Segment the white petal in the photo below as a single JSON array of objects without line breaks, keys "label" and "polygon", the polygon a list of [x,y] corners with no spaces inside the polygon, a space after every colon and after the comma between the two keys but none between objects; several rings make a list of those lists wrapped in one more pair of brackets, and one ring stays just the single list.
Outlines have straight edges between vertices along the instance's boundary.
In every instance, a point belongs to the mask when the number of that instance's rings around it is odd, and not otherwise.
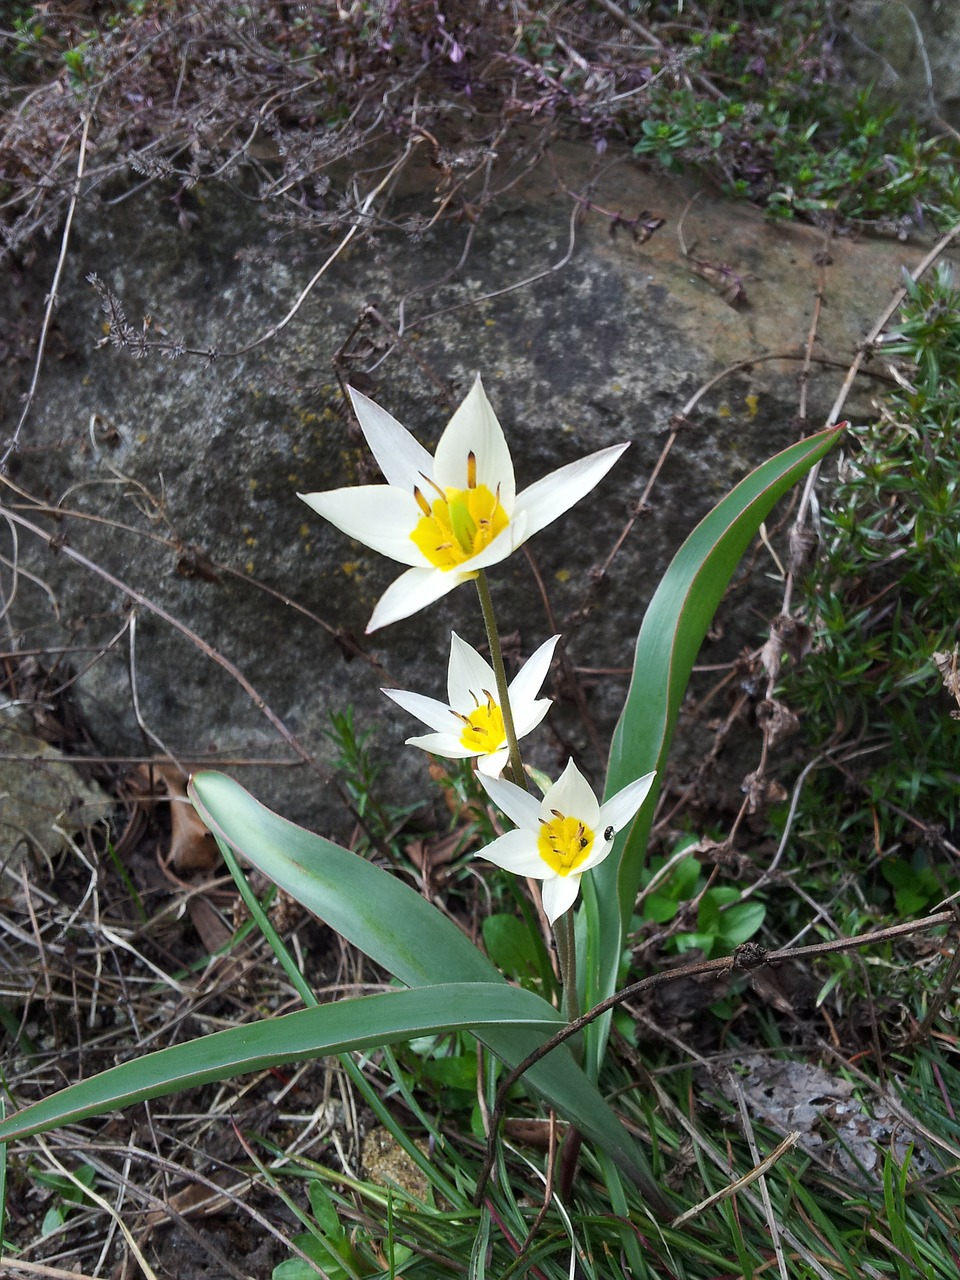
[{"label": "white petal", "polygon": [[577,872],[581,875],[602,863],[614,848],[614,840],[604,840],[603,832],[606,828],[601,825],[596,832],[593,844],[587,857],[578,865]]},{"label": "white petal", "polygon": [[478,856],[518,875],[531,876],[542,878],[548,869],[537,849],[536,837],[533,833],[523,830],[515,830],[500,837],[478,852]]},{"label": "white petal", "polygon": [[512,520],[510,524],[479,553],[459,566],[461,570],[475,571],[483,568],[487,568],[508,558],[528,537],[526,513],[522,513],[519,517]]},{"label": "white petal", "polygon": [[452,759],[466,759],[478,755],[476,751],[463,745],[459,738],[447,733],[434,733],[406,739],[405,744],[415,746],[432,754]]},{"label": "white petal", "polygon": [[419,482],[422,488],[421,474],[433,476],[433,460],[428,452],[398,420],[366,396],[352,388],[348,388],[351,400],[365,438],[384,476],[390,485],[398,487],[412,494],[414,484]]},{"label": "white petal", "polygon": [[377,603],[366,629],[367,634],[391,623],[408,617],[452,591],[462,581],[466,580],[461,574],[434,569],[415,567],[409,569],[391,584]]},{"label": "white petal", "polygon": [[517,496],[514,512],[515,519],[523,512],[527,517],[527,525],[524,537],[529,538],[571,508],[596,486],[607,473],[627,447],[626,443],[602,450],[567,465],[536,482]]},{"label": "white petal", "polygon": [[554,810],[567,817],[575,817],[596,832],[599,823],[600,807],[592,789],[571,758],[560,777],[545,795],[540,805],[540,813],[548,821]]},{"label": "white petal", "polygon": [[580,874],[570,874],[564,877],[555,876],[545,880],[542,889],[542,899],[544,910],[551,925],[573,905],[578,895],[580,886]]},{"label": "white petal", "polygon": [[538,836],[540,824],[540,803],[537,798],[518,786],[505,780],[487,777],[481,774],[479,780],[493,801],[517,827],[527,829]]},{"label": "white petal", "polygon": [[504,434],[478,376],[467,396],[448,423],[438,444],[434,461],[434,478],[441,487],[467,488],[467,456],[471,451],[476,459],[478,484],[485,484],[494,495],[499,490],[500,503],[509,517],[513,512],[515,496],[515,479],[512,461]]},{"label": "white petal", "polygon": [[478,757],[477,770],[489,778],[498,779],[509,758],[508,748],[503,748]]},{"label": "white petal", "polygon": [[451,636],[451,648],[448,669],[448,692],[449,706],[455,710],[468,715],[484,700],[484,691],[489,691],[496,699],[496,680],[492,668],[475,649],[453,632]]},{"label": "white petal", "polygon": [[[515,719],[520,719],[523,707],[538,708],[540,704],[535,700],[547,676],[559,636],[554,636],[539,647],[522,667],[509,686],[510,699]],[[531,728],[543,718],[550,701],[546,699],[547,706],[539,714]]]},{"label": "white petal", "polygon": [[656,775],[655,770],[630,783],[603,804],[600,811],[599,824],[603,830],[611,824],[617,833],[630,823],[647,797]]},{"label": "white petal", "polygon": [[525,737],[538,727],[545,717],[553,703],[551,699],[547,698],[534,701],[519,708],[511,696],[511,706],[514,717],[514,728],[518,739]]},{"label": "white petal", "polygon": [[356,486],[329,491],[297,495],[314,510],[350,537],[403,564],[422,567],[429,563],[410,537],[421,513],[412,494],[388,485]]},{"label": "white petal", "polygon": [[382,692],[398,705],[419,719],[436,732],[458,735],[463,726],[447,705],[439,701],[411,691],[404,691],[384,688]]}]

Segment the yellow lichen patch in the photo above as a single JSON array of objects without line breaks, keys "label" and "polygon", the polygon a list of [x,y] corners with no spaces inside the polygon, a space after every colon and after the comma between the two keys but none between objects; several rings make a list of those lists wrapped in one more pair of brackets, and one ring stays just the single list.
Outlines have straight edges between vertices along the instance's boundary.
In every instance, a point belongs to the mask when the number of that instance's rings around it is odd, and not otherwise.
[{"label": "yellow lichen patch", "polygon": [[359,569],[361,561],[350,561],[341,563],[341,569],[344,574],[348,576],[352,576]]},{"label": "yellow lichen patch", "polygon": [[309,524],[303,522],[299,528],[299,535],[304,538],[309,537],[311,530]]},{"label": "yellow lichen patch", "polygon": [[718,407],[718,416],[722,418],[728,418],[732,416],[732,412],[730,406],[724,402]]},{"label": "yellow lichen patch", "polygon": [[554,811],[555,816],[549,823],[543,822],[538,839],[538,850],[544,861],[557,875],[564,876],[576,870],[590,854],[595,833],[581,821],[574,817],[569,817]]},{"label": "yellow lichen patch", "polygon": [[750,419],[755,417],[758,411],[759,397],[757,394],[750,394],[745,397],[745,401]]},{"label": "yellow lichen patch", "polygon": [[555,577],[558,582],[565,583],[570,580],[571,574],[568,569],[562,568],[555,572]]}]

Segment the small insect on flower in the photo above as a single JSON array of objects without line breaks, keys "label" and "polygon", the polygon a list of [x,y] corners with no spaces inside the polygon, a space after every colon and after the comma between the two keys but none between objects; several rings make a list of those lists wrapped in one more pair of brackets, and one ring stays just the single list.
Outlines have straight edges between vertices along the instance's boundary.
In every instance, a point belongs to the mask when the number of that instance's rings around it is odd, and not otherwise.
[{"label": "small insect on flower", "polygon": [[543,879],[543,907],[551,924],[573,905],[578,895],[581,876],[602,862],[612,850],[615,833],[631,822],[650,790],[655,774],[651,772],[629,784],[601,805],[584,777],[571,759],[558,780],[540,800],[510,782],[481,775],[480,780],[491,799],[515,823],[517,830],[506,833],[480,852],[480,856],[516,874]]},{"label": "small insect on flower", "polygon": [[[385,695],[432,728],[432,733],[406,739],[408,744],[447,758],[460,759],[476,757],[478,771],[497,778],[508,760],[508,749],[502,709],[496,699],[496,680],[493,670],[481,655],[456,634],[452,632],[447,685],[448,705],[415,692],[384,689]],[[558,636],[554,636],[538,648],[512,680],[508,692],[517,737],[522,738],[540,724],[552,703],[552,699],[536,697],[549,671]]]}]

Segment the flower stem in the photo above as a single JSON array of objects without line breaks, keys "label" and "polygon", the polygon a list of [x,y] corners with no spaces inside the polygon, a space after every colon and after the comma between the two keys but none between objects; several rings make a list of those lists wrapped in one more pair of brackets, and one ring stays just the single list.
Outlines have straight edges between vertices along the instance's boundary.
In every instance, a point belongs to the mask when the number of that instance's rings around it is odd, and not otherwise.
[{"label": "flower stem", "polygon": [[488,639],[492,667],[496,678],[498,700],[503,719],[509,754],[509,764],[512,780],[516,785],[528,790],[526,774],[522,764],[509,696],[506,675],[491,594],[485,572],[479,569],[476,579],[476,583]]},{"label": "flower stem", "polygon": [[562,988],[561,1013],[568,1022],[578,1018],[580,1013],[576,968],[576,952],[573,909],[570,908],[560,916],[554,927],[554,934],[557,950]]}]

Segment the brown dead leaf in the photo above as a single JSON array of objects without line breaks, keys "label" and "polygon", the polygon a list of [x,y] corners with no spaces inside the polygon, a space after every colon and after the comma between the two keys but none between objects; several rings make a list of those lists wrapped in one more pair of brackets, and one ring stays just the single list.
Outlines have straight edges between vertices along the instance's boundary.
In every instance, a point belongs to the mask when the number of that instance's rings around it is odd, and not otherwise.
[{"label": "brown dead leaf", "polygon": [[[960,672],[958,672],[958,660],[960,660],[960,646],[955,645],[952,652],[935,652],[932,656],[941,678],[943,686],[950,695],[960,704]],[[960,719],[960,710],[951,710],[950,714],[952,719]]]},{"label": "brown dead leaf", "polygon": [[[550,1142],[551,1121],[547,1119],[508,1119],[504,1123],[504,1133],[514,1144],[534,1150],[545,1152],[549,1150]],[[555,1134],[556,1139],[561,1138],[568,1126],[554,1122]]]},{"label": "brown dead leaf", "polygon": [[717,263],[690,257],[688,260],[695,273],[707,281],[723,298],[728,305],[735,307],[747,304],[748,300],[742,277],[728,264],[724,262]]},{"label": "brown dead leaf", "polygon": [[798,732],[800,725],[799,717],[784,703],[776,699],[763,699],[757,706],[755,714],[766,739],[767,745],[771,747]]},{"label": "brown dead leaf", "polygon": [[[737,1060],[737,1078],[751,1114],[777,1131],[800,1130],[799,1148],[828,1166],[858,1182],[881,1180],[885,1156],[892,1155],[899,1163],[909,1158],[912,1170],[920,1175],[938,1172],[943,1167],[938,1157],[919,1135],[910,1131],[895,1095],[891,1093],[889,1104],[880,1090],[871,1099],[869,1107],[857,1097],[853,1083],[813,1062],[772,1060],[766,1053],[746,1053]],[[721,1078],[720,1087],[729,1098],[735,1096],[731,1083]]]},{"label": "brown dead leaf", "polygon": [[192,923],[209,955],[214,955],[228,944],[234,935],[208,897],[204,894],[194,894],[189,899],[187,909]]},{"label": "brown dead leaf", "polygon": [[770,679],[776,679],[780,676],[782,662],[785,657],[798,665],[811,649],[813,641],[811,628],[801,621],[786,614],[781,614],[771,621],[770,634],[761,652],[761,662]]},{"label": "brown dead leaf", "polygon": [[170,843],[165,862],[178,873],[208,870],[217,865],[220,857],[214,837],[207,829],[187,797],[185,780],[179,770],[170,765],[161,765],[154,768],[155,775],[165,788],[169,798],[171,827]]}]

